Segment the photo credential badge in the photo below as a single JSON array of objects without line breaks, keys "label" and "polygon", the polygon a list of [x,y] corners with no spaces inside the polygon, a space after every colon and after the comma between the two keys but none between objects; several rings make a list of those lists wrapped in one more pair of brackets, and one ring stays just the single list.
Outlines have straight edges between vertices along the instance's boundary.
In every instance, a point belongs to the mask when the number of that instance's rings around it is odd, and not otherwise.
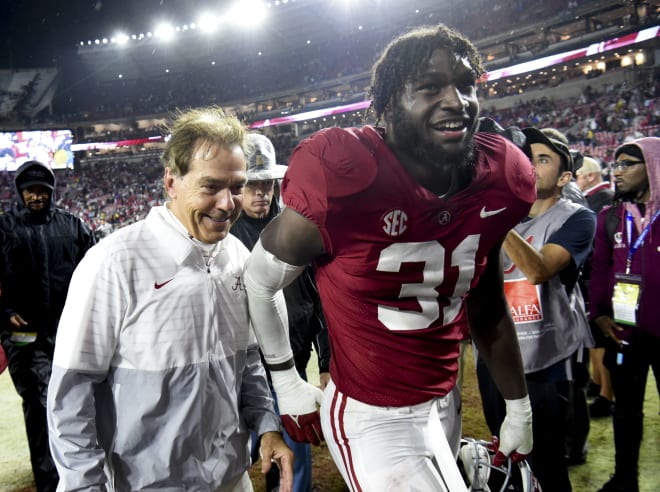
[{"label": "photo credential badge", "polygon": [[615,322],[631,326],[636,326],[636,315],[641,293],[641,275],[615,274],[615,282],[612,299],[613,315]]}]

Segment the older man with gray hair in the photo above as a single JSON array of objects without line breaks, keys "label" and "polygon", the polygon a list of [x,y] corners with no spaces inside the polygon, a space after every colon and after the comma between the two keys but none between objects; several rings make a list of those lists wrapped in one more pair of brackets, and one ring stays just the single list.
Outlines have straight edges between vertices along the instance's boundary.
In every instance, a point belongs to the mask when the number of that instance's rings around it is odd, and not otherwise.
[{"label": "older man with gray hair", "polygon": [[[48,414],[52,452],[61,477],[58,491],[87,490],[252,492],[249,476],[251,431],[261,437],[262,472],[267,472],[275,461],[281,469],[281,491],[291,491],[293,455],[283,441],[255,338],[251,330],[243,274],[249,251],[228,231],[240,214],[247,175],[244,148],[245,128],[236,118],[225,115],[219,108],[204,108],[181,113],[170,128],[171,134],[163,156],[166,205],[153,207],[146,219],[115,232],[89,251],[73,275],[56,342],[53,373],[48,393]],[[285,309],[281,292],[276,301]]]}]

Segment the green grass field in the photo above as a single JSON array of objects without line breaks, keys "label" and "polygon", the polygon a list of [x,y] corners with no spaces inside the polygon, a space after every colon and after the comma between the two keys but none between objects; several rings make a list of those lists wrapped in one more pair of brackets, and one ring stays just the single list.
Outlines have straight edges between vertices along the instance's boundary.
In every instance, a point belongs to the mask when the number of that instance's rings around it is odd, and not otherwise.
[{"label": "green grass field", "polygon": [[[0,376],[0,406],[2,418],[0,418],[0,492],[30,492],[34,490],[20,402],[7,371]],[[608,479],[613,470],[613,449],[611,419],[599,419],[592,421],[589,443],[590,449],[586,464],[571,468],[571,479],[574,492],[594,492]],[[640,462],[640,492],[660,492],[660,417],[659,413],[660,405],[653,376],[651,372],[646,392],[644,440],[642,446]],[[473,360],[469,350],[465,358],[463,389],[464,435],[488,439],[489,435],[481,413],[481,404],[476,384]],[[343,492],[347,490],[334,466],[325,447],[314,448],[313,457],[314,469],[314,492]],[[264,492],[264,482],[257,468],[251,471],[256,492]],[[318,375],[310,363],[309,371],[310,381],[318,383]]]}]

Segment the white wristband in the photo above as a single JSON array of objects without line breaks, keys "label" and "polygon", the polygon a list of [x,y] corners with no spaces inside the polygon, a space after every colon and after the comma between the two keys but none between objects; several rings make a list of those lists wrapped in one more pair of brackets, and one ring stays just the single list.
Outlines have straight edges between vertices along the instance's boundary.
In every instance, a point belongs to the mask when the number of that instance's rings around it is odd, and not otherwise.
[{"label": "white wristband", "polygon": [[506,409],[507,415],[520,419],[528,423],[532,421],[532,411],[531,404],[528,394],[524,397],[519,399],[511,400],[505,400]]}]

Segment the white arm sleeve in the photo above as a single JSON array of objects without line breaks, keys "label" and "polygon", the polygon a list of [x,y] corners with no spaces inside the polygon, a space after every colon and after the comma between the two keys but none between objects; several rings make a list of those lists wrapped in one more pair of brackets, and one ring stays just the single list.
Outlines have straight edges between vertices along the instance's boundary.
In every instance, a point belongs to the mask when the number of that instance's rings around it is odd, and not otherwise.
[{"label": "white arm sleeve", "polygon": [[257,240],[246,265],[245,280],[251,321],[263,355],[268,364],[278,364],[293,358],[288,333],[288,321],[285,300],[281,289],[289,284],[304,270],[306,266],[296,266],[285,263],[263,248],[261,240]]}]

